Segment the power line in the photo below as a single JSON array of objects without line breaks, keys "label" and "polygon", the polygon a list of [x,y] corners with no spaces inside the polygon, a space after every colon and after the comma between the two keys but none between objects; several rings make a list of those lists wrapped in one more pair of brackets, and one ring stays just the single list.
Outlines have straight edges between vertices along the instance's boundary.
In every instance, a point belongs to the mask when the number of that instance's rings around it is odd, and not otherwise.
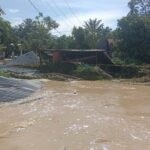
[{"label": "power line", "polygon": [[[53,6],[48,2],[47,1],[47,6],[51,9],[52,9],[54,13],[55,13],[58,18],[60,17],[59,13],[55,10]],[[67,23],[69,22],[64,22],[67,26],[71,26],[72,28],[72,24],[69,23],[71,22]],[[65,17],[65,16],[63,16],[65,20],[66,19],[67,20]]]},{"label": "power line", "polygon": [[[39,13],[41,13],[41,12],[31,0],[28,0],[32,7]],[[58,33],[61,37],[61,33],[56,29],[53,29]]]},{"label": "power line", "polygon": [[46,3],[50,10],[51,8],[53,12],[59,19],[60,15],[59,14],[54,8],[47,0]]},{"label": "power line", "polygon": [[64,0],[64,1],[68,7],[73,16],[77,19],[77,20],[81,25],[81,22],[74,12],[71,8],[71,7],[68,1],[66,0]]},{"label": "power line", "polygon": [[[55,6],[65,18],[67,18],[66,14],[60,9],[55,0],[51,0]],[[73,23],[70,19],[70,23],[74,26],[75,25],[74,22]]]},{"label": "power line", "polygon": [[39,10],[31,0],[28,0],[32,7],[39,13],[41,13]]}]

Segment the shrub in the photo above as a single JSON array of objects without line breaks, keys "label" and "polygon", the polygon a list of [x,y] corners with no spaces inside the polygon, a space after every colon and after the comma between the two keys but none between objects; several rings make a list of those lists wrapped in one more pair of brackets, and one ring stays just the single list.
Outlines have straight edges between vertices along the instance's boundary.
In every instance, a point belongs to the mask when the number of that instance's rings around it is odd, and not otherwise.
[{"label": "shrub", "polygon": [[108,77],[101,72],[101,71],[96,68],[92,66],[86,65],[79,65],[75,71],[74,72],[75,75],[81,78],[88,80],[96,80],[105,79]]},{"label": "shrub", "polygon": [[10,74],[6,72],[2,71],[0,71],[0,76],[6,77],[10,77]]},{"label": "shrub", "polygon": [[59,73],[68,74],[72,74],[72,72],[76,69],[76,65],[72,64],[62,63],[51,63],[49,64],[44,66],[40,66],[40,68],[39,68],[41,72],[46,73]]}]

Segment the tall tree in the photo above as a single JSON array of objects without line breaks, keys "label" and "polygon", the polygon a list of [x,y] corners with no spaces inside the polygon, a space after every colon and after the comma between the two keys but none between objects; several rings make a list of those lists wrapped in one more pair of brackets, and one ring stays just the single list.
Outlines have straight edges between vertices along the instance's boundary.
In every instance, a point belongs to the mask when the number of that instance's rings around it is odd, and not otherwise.
[{"label": "tall tree", "polygon": [[121,41],[120,40],[120,45],[119,47],[121,51],[120,52],[121,58],[123,58],[125,60],[131,60],[136,62],[145,63],[150,63],[150,25],[150,21],[149,17],[145,16],[129,16],[122,18],[120,21],[119,19],[118,25],[119,37]]},{"label": "tall tree", "polygon": [[130,63],[130,62],[139,63],[150,63],[150,18],[150,1],[148,0],[130,0],[129,5],[130,10],[129,14],[118,21],[118,23],[117,34],[120,41],[118,47],[115,52],[123,61],[124,58],[124,61]]},{"label": "tall tree", "polygon": [[10,24],[11,23],[5,20],[1,17],[0,18],[0,40],[1,48],[6,47],[6,52],[7,54],[11,53],[9,47],[10,47],[10,43],[11,43],[13,38],[12,29]]},{"label": "tall tree", "polygon": [[76,28],[78,27],[74,27],[72,31],[72,35],[75,42],[75,48],[80,49],[86,49],[90,48],[89,41],[88,42],[88,37],[87,30],[83,29],[85,28],[80,27]]},{"label": "tall tree", "polygon": [[86,21],[84,26],[85,28],[88,32],[91,39],[91,46],[92,48],[96,48],[96,46],[98,39],[99,33],[100,35],[102,31],[104,26],[102,22],[100,21],[102,20],[92,19],[94,20],[90,19],[87,21]]},{"label": "tall tree", "polygon": [[50,32],[53,28],[54,29],[58,27],[58,24],[53,20],[49,17],[43,17],[42,14],[38,14],[40,15],[36,17],[35,20],[29,19],[23,20],[25,21],[21,24],[15,27],[14,30],[15,33],[18,37],[18,42],[19,40],[23,43],[24,49],[28,50],[32,50],[36,51],[43,48],[48,48],[52,46],[53,38],[53,37]]},{"label": "tall tree", "polygon": [[150,0],[130,0],[130,3],[129,1],[128,5],[130,9],[129,15],[137,15],[142,16],[140,15],[145,15],[149,16],[150,14]]},{"label": "tall tree", "polygon": [[54,48],[59,49],[70,49],[75,48],[75,43],[72,37],[70,36],[62,35],[64,36],[57,37],[55,41],[55,45]]},{"label": "tall tree", "polygon": [[107,43],[106,41],[109,36],[110,36],[111,30],[109,27],[104,27],[104,26],[101,22],[101,20],[93,19],[95,20],[89,19],[90,20],[86,21],[84,26],[82,27],[74,27],[72,33],[73,38],[75,42],[75,48],[82,49],[90,49],[101,48],[106,49],[107,47]]}]

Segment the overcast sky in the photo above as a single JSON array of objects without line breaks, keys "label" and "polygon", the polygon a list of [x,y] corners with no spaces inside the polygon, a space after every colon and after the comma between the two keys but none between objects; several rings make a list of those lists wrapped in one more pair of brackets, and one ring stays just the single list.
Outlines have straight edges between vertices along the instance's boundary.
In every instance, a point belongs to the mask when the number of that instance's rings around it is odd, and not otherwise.
[{"label": "overcast sky", "polygon": [[[58,22],[60,26],[58,29],[62,34],[68,34],[70,33],[73,26],[82,26],[84,21],[88,20],[90,18],[94,19],[95,18],[101,19],[105,26],[108,26],[114,29],[117,25],[117,20],[124,16],[128,13],[128,9],[127,4],[129,0],[32,0],[33,2],[36,6],[45,16],[49,15],[50,16]],[[31,5],[28,0],[0,0],[0,5],[4,10],[7,13],[4,17],[12,23],[12,25],[16,25],[22,22],[23,19],[28,18],[33,18],[38,14],[35,10]]]}]

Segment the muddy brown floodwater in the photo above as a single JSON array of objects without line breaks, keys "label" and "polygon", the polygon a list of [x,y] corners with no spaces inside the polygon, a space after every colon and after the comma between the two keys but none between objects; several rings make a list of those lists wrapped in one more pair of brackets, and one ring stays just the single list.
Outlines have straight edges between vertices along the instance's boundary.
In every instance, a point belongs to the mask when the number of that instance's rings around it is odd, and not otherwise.
[{"label": "muddy brown floodwater", "polygon": [[134,85],[108,81],[97,81],[95,82],[83,81],[61,82],[55,81],[48,81],[42,89],[25,100],[11,104],[0,104],[0,150],[150,150],[150,86]]}]

